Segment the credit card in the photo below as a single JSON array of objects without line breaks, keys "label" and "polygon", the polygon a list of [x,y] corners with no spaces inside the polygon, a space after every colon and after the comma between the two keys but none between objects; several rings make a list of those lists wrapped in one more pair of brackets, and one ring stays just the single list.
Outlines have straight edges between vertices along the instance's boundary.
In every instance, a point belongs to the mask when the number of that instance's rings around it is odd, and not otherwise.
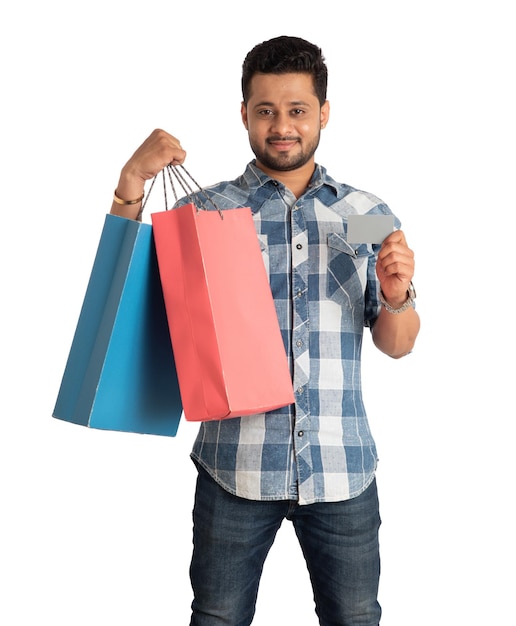
[{"label": "credit card", "polygon": [[386,237],[394,231],[394,215],[348,215],[347,242],[351,244],[381,244]]}]

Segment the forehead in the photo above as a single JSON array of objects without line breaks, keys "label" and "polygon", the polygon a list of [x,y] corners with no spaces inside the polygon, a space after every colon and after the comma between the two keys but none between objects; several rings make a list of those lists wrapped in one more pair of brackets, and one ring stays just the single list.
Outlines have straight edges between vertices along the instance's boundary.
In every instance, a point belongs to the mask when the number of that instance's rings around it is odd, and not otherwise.
[{"label": "forehead", "polygon": [[262,102],[272,104],[306,102],[318,101],[314,88],[312,76],[306,73],[267,74],[257,73],[252,78],[250,84],[250,95],[248,103],[252,106]]}]

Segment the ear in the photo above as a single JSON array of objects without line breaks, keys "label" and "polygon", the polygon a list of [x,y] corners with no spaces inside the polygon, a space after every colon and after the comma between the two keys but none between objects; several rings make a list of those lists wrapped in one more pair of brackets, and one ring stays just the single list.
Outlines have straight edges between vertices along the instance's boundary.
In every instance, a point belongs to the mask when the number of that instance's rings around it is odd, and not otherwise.
[{"label": "ear", "polygon": [[320,116],[320,121],[321,129],[324,129],[327,124],[329,120],[330,112],[330,104],[328,100],[327,99],[321,107]]},{"label": "ear", "polygon": [[241,105],[241,115],[242,121],[247,131],[248,129],[247,107],[244,102],[242,102]]}]

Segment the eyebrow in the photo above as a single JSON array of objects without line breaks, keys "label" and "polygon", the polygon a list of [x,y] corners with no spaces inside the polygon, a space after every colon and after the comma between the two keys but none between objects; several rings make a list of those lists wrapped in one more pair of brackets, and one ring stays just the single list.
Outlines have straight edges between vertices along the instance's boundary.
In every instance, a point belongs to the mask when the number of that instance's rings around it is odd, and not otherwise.
[{"label": "eyebrow", "polygon": [[[310,106],[308,102],[300,100],[299,101],[295,100],[288,103],[291,106]],[[262,106],[267,106],[272,107],[276,106],[275,103],[267,101],[262,101],[257,103],[253,106],[257,107]]]}]

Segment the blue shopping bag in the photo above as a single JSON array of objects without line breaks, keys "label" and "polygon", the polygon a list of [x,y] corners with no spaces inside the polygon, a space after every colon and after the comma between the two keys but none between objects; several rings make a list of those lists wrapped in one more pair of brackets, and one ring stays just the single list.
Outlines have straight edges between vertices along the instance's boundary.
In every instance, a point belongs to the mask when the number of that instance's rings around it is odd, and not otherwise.
[{"label": "blue shopping bag", "polygon": [[106,219],[52,417],[73,423],[98,429],[160,435],[175,436],[182,413],[182,406],[156,257],[151,225],[108,214]]}]

